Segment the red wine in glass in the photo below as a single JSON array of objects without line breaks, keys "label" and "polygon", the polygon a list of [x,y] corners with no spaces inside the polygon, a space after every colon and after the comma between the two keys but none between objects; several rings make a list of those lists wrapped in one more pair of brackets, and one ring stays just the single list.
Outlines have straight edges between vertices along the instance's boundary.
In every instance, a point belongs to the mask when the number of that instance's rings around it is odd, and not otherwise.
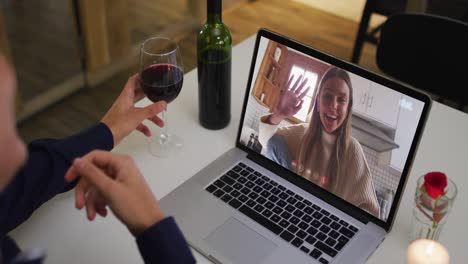
[{"label": "red wine in glass", "polygon": [[142,88],[147,97],[152,101],[155,102],[163,100],[169,103],[173,101],[179,94],[181,90],[183,83],[183,71],[178,67],[174,65],[168,64],[153,64],[144,69],[141,73],[140,80]]},{"label": "red wine in glass", "polygon": [[[146,40],[141,44],[140,51],[139,81],[142,89],[148,99],[153,102],[164,101],[169,104],[178,96],[182,88],[184,71],[181,55],[178,46],[176,42],[166,37],[153,37]],[[150,153],[155,156],[163,158],[169,157],[179,152],[182,148],[183,144],[183,140],[175,134],[168,132],[168,126],[167,109],[165,109],[159,114],[159,118],[164,121],[164,126],[157,132],[158,136],[153,136],[148,145]]]}]

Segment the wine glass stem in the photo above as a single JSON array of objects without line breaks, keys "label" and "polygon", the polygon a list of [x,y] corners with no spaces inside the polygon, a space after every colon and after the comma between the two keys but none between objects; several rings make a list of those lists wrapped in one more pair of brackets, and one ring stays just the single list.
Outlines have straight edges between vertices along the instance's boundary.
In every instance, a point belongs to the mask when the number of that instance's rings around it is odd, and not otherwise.
[{"label": "wine glass stem", "polygon": [[168,126],[167,109],[167,105],[166,107],[161,113],[161,119],[163,120],[164,124],[164,126],[161,134],[160,135],[160,139],[159,139],[161,144],[166,144],[169,138],[168,130]]}]

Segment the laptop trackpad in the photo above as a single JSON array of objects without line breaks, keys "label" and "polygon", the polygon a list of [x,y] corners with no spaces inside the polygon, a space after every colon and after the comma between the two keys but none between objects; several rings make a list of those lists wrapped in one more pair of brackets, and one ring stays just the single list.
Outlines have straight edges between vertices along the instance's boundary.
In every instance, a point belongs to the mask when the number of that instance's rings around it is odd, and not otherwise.
[{"label": "laptop trackpad", "polygon": [[264,237],[245,225],[235,218],[231,217],[224,223],[211,233],[204,239],[207,243],[211,247],[233,263],[259,263],[266,257],[271,254],[276,247],[274,243]]}]

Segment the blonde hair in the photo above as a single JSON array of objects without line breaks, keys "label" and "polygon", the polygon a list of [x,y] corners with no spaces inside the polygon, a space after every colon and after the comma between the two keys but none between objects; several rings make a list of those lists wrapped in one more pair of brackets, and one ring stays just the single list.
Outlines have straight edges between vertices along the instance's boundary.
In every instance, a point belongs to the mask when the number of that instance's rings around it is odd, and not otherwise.
[{"label": "blonde hair", "polygon": [[352,104],[353,106],[353,91],[350,78],[347,72],[339,68],[334,67],[330,67],[323,75],[320,80],[318,86],[318,92],[315,101],[315,105],[309,125],[304,135],[301,140],[297,156],[297,164],[295,169],[298,174],[303,175],[306,171],[310,171],[310,167],[304,167],[310,164],[322,164],[321,160],[309,160],[313,157],[317,157],[322,160],[323,155],[323,150],[320,143],[321,141],[323,127],[321,122],[317,105],[317,98],[321,95],[324,84],[327,80],[334,78],[338,78],[344,81],[347,85],[349,89],[349,96],[346,117],[342,124],[337,130],[336,136],[337,136],[335,144],[332,151],[328,165],[326,170],[327,180],[324,187],[330,190],[336,189],[336,180],[341,171],[342,167],[341,163],[349,145],[351,134]]}]

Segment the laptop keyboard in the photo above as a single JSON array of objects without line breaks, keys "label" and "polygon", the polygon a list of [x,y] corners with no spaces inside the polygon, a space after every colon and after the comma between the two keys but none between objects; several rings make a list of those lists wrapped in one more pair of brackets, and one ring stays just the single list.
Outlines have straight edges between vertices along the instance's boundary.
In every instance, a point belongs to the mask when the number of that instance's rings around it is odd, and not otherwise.
[{"label": "laptop keyboard", "polygon": [[220,177],[204,189],[266,228],[321,263],[329,263],[344,247],[359,230],[345,221],[316,205],[245,164],[240,162],[225,174]]}]

